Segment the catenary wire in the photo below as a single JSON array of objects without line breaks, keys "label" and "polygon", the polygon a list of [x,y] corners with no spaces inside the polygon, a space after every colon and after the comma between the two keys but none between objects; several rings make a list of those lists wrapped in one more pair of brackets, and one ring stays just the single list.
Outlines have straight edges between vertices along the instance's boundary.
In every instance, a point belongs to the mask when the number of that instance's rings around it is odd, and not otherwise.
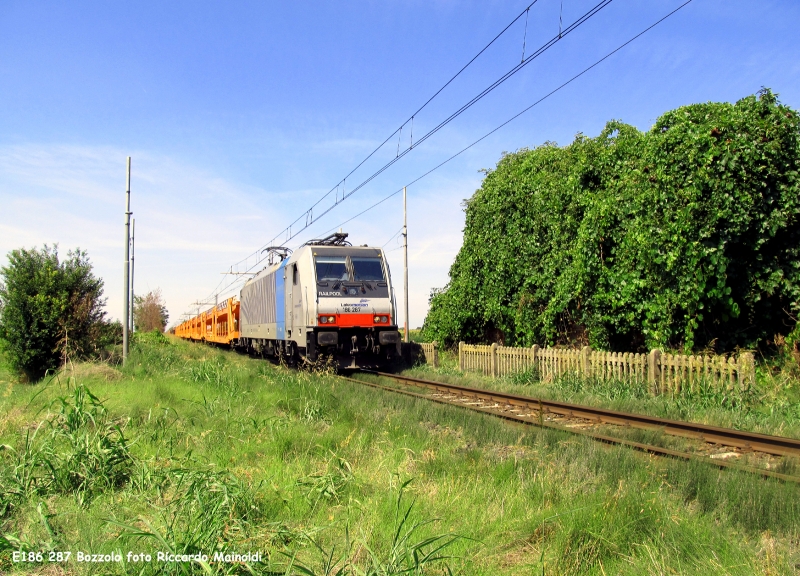
[{"label": "catenary wire", "polygon": [[[685,2],[613,50],[536,101],[484,135],[404,186],[406,188],[411,186],[440,168],[516,119],[573,82],[631,43],[693,1],[687,0]],[[344,225],[361,216],[402,192],[403,187],[386,196],[372,205],[327,231],[326,234]]]},{"label": "catenary wire", "polygon": [[[343,192],[341,201],[338,201],[318,215],[314,217],[310,209],[296,219],[273,238],[270,243],[285,235],[283,242],[288,242],[294,238],[349,197],[365,186],[429,138],[435,134],[522,69],[528,64],[543,54],[567,35],[575,30],[604,8],[614,0],[602,0],[600,2],[557,35],[552,38],[519,64],[515,66],[441,122],[414,143],[413,142],[398,155],[376,171],[348,192]],[[306,225],[292,233],[292,227],[301,220],[306,215]]]},{"label": "catenary wire", "polygon": [[[294,238],[315,223],[341,203],[361,189],[410,152],[460,115],[532,61],[538,57],[569,33],[573,31],[614,0],[602,0],[567,28],[563,33],[552,38],[522,62],[514,67],[426,134],[415,143],[411,144],[390,161],[348,192],[344,188],[343,184],[346,180],[355,170],[350,173],[311,207],[258,250],[246,258],[233,265],[236,266],[245,263],[253,256],[258,256],[263,249],[272,244],[281,236],[285,236],[283,243],[287,242]],[[317,215],[313,216],[313,209],[334,190],[337,191],[337,199],[335,203]],[[484,50],[502,34],[526,12],[522,11]],[[292,229],[304,216],[306,219],[306,224],[292,233]],[[386,143],[397,133],[399,128],[388,137],[370,156]],[[343,188],[342,199],[338,200],[338,189],[341,184]],[[467,67],[466,66],[449,81],[450,82]],[[410,119],[412,123],[417,111]],[[216,292],[223,280],[212,293]],[[254,266],[261,262],[259,258]],[[533,1],[526,10],[533,6]],[[479,53],[470,63],[481,54]]]},{"label": "catenary wire", "polygon": [[[467,146],[404,186],[408,187],[418,182],[465,152],[533,108],[564,88],[630,44],[659,24],[673,15],[693,1],[687,0],[686,1],[649,26],[572,77],[527,107]],[[401,188],[385,197],[374,204],[329,230],[331,232],[368,212],[401,192]],[[218,293],[223,293],[242,281],[236,279]],[[247,270],[249,272],[261,262],[257,262]]]},{"label": "catenary wire", "polygon": [[[540,56],[571,32],[575,30],[614,0],[602,0],[570,25],[561,33],[553,37],[528,57],[512,68],[428,132],[394,158],[388,162],[348,192],[343,191],[341,202],[338,198],[335,203],[314,217],[311,210],[319,204],[319,201],[280,232],[265,246],[272,244],[284,235],[283,243],[288,242],[304,231],[346,199],[353,195],[417,147],[518,72],[525,66]],[[292,228],[305,216],[306,224],[292,233]]]},{"label": "catenary wire", "polygon": [[[416,110],[392,133],[371,152],[343,178],[291,224],[293,225],[309,213],[333,192],[337,191],[337,204],[338,202],[338,188],[343,186],[347,179],[397,134],[402,135],[402,130],[409,122],[413,123],[414,117],[427,107],[441,92],[455,80],[518,21],[523,15],[527,15],[529,11],[539,0],[534,0],[527,6],[489,42]],[[239,261],[231,267],[244,263],[251,257],[259,254],[261,248],[248,257]],[[270,242],[274,242],[283,232],[274,237]],[[400,142],[398,138],[398,156]]]},{"label": "catenary wire", "polygon": [[383,248],[389,244],[392,240],[396,238],[402,233],[403,229],[403,227],[402,227],[390,237],[388,241],[381,246]]},{"label": "catenary wire", "polygon": [[[313,204],[310,208],[293,221],[287,228],[277,234],[270,242],[273,242],[283,235],[285,231],[305,217],[328,196],[341,185],[343,187],[347,179],[353,174],[399,132],[401,133],[404,126],[411,123],[411,137],[409,149],[413,148],[413,126],[414,118],[424,109],[448,86],[494,43],[498,39],[525,14],[526,15],[532,6],[536,4],[539,0],[534,0],[523,10],[500,32],[424,103],[405,121],[354,168],[330,190]],[[352,195],[343,193],[342,200]],[[604,0],[608,3],[613,0]],[[292,235],[287,241],[294,237]]]}]

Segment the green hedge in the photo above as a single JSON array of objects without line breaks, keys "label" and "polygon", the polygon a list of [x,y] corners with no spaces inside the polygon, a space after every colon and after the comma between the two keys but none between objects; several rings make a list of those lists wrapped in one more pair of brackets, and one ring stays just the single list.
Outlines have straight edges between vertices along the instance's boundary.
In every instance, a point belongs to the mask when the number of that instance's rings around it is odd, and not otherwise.
[{"label": "green hedge", "polygon": [[648,133],[614,120],[595,139],[579,135],[571,145],[562,148],[551,143],[503,156],[494,171],[488,171],[480,189],[466,203],[465,241],[450,271],[450,284],[433,298],[424,329],[427,337],[446,343],[500,339],[514,345],[588,342],[598,348],[624,350],[663,347],[732,349],[737,346],[753,347],[792,330],[800,298],[800,215],[798,114],[778,101],[768,89],[735,103],[692,104],[664,114]]}]

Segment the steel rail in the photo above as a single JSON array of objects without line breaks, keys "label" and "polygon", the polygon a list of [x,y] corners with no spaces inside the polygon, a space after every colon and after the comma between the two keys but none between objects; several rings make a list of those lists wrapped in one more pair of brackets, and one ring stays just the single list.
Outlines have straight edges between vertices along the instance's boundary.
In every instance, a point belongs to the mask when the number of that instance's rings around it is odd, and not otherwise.
[{"label": "steel rail", "polygon": [[[445,393],[457,392],[462,396],[509,405],[531,408],[539,412],[540,417],[511,413],[491,407],[468,405],[424,394],[420,394],[367,381],[341,376],[340,378],[362,385],[424,400],[484,413],[518,423],[553,429],[567,433],[581,435],[607,444],[624,446],[654,455],[701,461],[720,468],[743,471],[781,480],[800,483],[800,478],[756,467],[737,464],[694,454],[646,444],[587,431],[564,427],[544,420],[545,408],[550,404],[596,410],[591,408],[471,388],[458,385],[424,380],[377,372],[361,371],[367,374],[372,374],[417,386]],[[553,413],[583,418],[574,411],[561,412],[554,410],[549,411]],[[598,410],[615,414],[617,418],[626,413]],[[524,405],[518,402],[522,400],[529,401]],[[507,399],[514,399],[515,403],[511,404]],[[606,422],[595,419],[594,422]],[[713,427],[717,430],[728,430]]]},{"label": "steel rail", "polygon": [[593,422],[618,425],[642,429],[661,431],[666,434],[734,447],[781,456],[800,456],[800,440],[796,439],[731,429],[696,423],[686,422],[645,415],[628,413],[506,393],[432,381],[378,372],[367,372],[413,385],[443,392],[456,393],[463,396],[517,406],[570,417],[585,419]]}]

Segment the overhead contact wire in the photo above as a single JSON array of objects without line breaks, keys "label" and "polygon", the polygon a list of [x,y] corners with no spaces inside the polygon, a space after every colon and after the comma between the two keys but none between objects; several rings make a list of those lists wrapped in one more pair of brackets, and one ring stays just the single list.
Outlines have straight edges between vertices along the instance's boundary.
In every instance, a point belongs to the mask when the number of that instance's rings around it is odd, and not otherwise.
[{"label": "overhead contact wire", "polygon": [[[464,148],[407,184],[406,187],[413,185],[456,158],[533,108],[549,98],[603,62],[676,13],[693,1],[687,0],[685,2],[616,48],[533,103]],[[402,192],[402,187],[374,204],[329,230],[331,232],[370,211],[391,198]],[[223,292],[241,281],[237,280],[224,287]],[[247,269],[248,272],[257,266],[259,262]]]},{"label": "overhead contact wire", "polygon": [[[414,117],[424,109],[448,86],[494,43],[498,39],[532,7],[539,0],[535,0],[530,4],[468,62],[440,88],[391,134],[340,181],[337,185],[341,184],[386,144],[394,135],[402,132],[402,128],[411,121],[411,142],[413,145],[413,123]],[[332,189],[317,201],[311,208],[316,206],[329,195]],[[273,240],[275,240],[280,236],[280,232]],[[300,216],[295,222],[299,221],[302,216]]]},{"label": "overhead contact wire", "polygon": [[[404,186],[409,187],[413,185],[448,163],[527,112],[576,80],[615,54],[693,1],[687,0],[685,2],[616,48],[533,103],[470,144]],[[332,228],[329,232],[344,225],[368,212],[401,192],[404,188],[400,188],[354,216]]]},{"label": "overhead contact wire", "polygon": [[[413,121],[417,115],[483,53],[531,8],[539,0],[534,0],[481,50],[420,107],[397,129],[391,134],[363,160],[354,168],[334,187],[313,204],[311,208],[298,217],[286,228],[277,234],[267,245],[272,244],[288,231],[298,222],[304,218],[309,210],[311,210],[321,203],[328,195],[340,185],[390,140],[394,135],[399,133],[406,124],[411,123],[410,146],[396,157],[395,162],[416,147],[413,141]],[[348,194],[343,193],[342,201],[373,179],[379,175],[394,163],[394,161],[383,167],[376,173]],[[294,234],[290,234],[284,241],[288,242],[309,226],[305,226]],[[313,221],[317,221],[330,210],[326,210],[318,215]],[[606,0],[600,4],[609,4],[613,0]],[[338,199],[331,208],[339,204]],[[458,116],[460,112],[454,116],[448,122]],[[236,265],[246,261],[245,259],[240,261]],[[418,140],[418,145],[423,140]],[[252,255],[256,255],[258,251]]]},{"label": "overhead contact wire", "polygon": [[[413,118],[423,110],[446,88],[457,78],[478,58],[489,48],[534,5],[539,1],[534,0],[523,10],[500,32],[488,43],[442,86],[431,96],[394,131],[344,177],[335,187],[330,190],[312,205],[310,209],[314,208],[335,190],[350,176],[367,161],[397,134],[401,136],[402,128],[410,122],[412,123],[411,143],[413,144]],[[278,239],[286,230],[284,230],[275,236],[270,242],[271,243]],[[291,224],[293,224],[303,218],[305,214],[300,216]],[[398,142],[398,154],[399,152],[399,140]],[[245,260],[241,260],[238,264]]]},{"label": "overhead contact wire", "polygon": [[[339,204],[373,180],[425,140],[457,117],[532,60],[554,44],[552,40],[546,45],[521,64],[516,66],[483,92],[456,112],[430,132],[425,135],[414,144],[413,139],[413,122],[416,115],[420,112],[465,70],[514,24],[525,14],[527,26],[527,12],[539,0],[534,0],[498,34],[421,106],[397,129],[389,136],[330,190],[287,227],[276,235],[270,242],[246,258],[238,262],[231,267],[240,265],[255,255],[257,262],[246,271],[250,271],[262,261],[258,257],[265,247],[272,244],[283,235],[289,233],[283,242],[288,242],[324,216]],[[338,187],[379,150],[396,134],[401,133],[403,127],[411,121],[411,130],[409,147],[397,155],[395,159],[385,165],[348,193],[343,190],[341,202],[338,198]],[[337,190],[337,199],[332,206],[320,213],[309,222],[308,213],[321,203],[333,190]],[[613,0],[604,0],[573,25],[574,29],[598,11]],[[292,234],[290,229],[305,217],[307,221],[306,225]],[[211,294],[216,293],[222,280]],[[222,289],[227,290],[232,284]]]},{"label": "overhead contact wire", "polygon": [[[532,61],[540,56],[564,37],[584,23],[614,0],[603,0],[568,27],[563,34],[555,36],[522,62],[514,67],[444,120],[412,144],[395,158],[391,160],[355,187],[348,193],[343,195],[342,201],[351,196],[368,184],[418,146],[456,118]],[[314,221],[317,221],[336,207],[338,202],[320,213]],[[308,226],[298,229],[294,234],[289,234],[285,241],[289,241],[304,231]],[[273,241],[290,229],[291,225],[275,237]],[[293,224],[300,220],[302,216],[292,223]]]}]

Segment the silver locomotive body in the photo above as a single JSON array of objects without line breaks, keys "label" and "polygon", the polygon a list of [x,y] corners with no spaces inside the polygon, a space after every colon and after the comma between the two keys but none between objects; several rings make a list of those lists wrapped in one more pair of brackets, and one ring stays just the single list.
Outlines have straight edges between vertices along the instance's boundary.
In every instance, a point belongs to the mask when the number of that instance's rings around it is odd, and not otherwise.
[{"label": "silver locomotive body", "polygon": [[325,239],[308,243],[290,255],[284,250],[279,261],[264,270],[246,283],[240,292],[240,334],[238,345],[258,354],[284,358],[291,362],[304,358],[312,362],[323,356],[334,358],[340,367],[375,367],[384,365],[396,355],[400,337],[397,330],[396,311],[388,266],[381,248],[355,247],[343,244],[346,235],[336,234]]}]

